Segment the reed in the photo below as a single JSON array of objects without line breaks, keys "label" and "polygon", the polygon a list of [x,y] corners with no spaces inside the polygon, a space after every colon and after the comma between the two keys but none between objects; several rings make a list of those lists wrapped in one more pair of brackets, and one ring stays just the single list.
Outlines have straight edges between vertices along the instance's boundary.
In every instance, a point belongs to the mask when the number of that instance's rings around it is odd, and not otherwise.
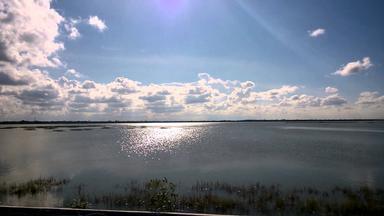
[{"label": "reed", "polygon": [[0,184],[0,192],[3,196],[4,194],[11,195],[16,195],[20,197],[29,194],[34,195],[39,193],[46,192],[50,191],[66,184],[70,181],[66,179],[44,178],[37,178],[39,179],[32,180],[22,183],[16,183],[10,184],[4,183]]},{"label": "reed", "polygon": [[[231,214],[289,215],[384,215],[384,190],[364,186],[359,188],[335,187],[328,190],[322,190],[312,187],[305,187],[289,189],[284,189],[279,185],[264,185],[259,183],[243,185],[237,185],[215,181],[199,181],[192,185],[186,190],[181,191],[177,185],[165,179],[153,179],[142,182],[132,181],[122,185],[116,185],[117,192],[112,192],[104,194],[96,194],[85,190],[85,185],[81,184],[75,187],[76,192],[64,199],[63,206],[73,208],[95,208],[137,210],[188,212]],[[8,194],[22,196],[28,194],[45,193],[68,183],[68,180],[57,180],[53,178],[32,180],[25,183],[8,185],[4,183],[0,184],[0,195]],[[64,188],[70,190],[69,186]]]}]

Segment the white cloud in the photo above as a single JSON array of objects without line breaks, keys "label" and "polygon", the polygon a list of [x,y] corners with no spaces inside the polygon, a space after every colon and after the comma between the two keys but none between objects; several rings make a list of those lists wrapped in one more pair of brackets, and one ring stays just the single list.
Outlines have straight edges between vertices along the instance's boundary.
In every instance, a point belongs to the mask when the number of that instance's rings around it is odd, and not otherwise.
[{"label": "white cloud", "polygon": [[284,97],[278,104],[279,106],[286,107],[296,107],[300,108],[313,107],[322,107],[324,110],[327,107],[331,106],[335,107],[340,106],[347,104],[347,100],[337,94],[333,94],[325,97],[319,97],[303,94],[299,95],[293,95],[289,97]]},{"label": "white cloud", "polygon": [[371,62],[369,57],[364,57],[361,61],[359,60],[347,63],[345,66],[343,66],[338,70],[334,73],[334,75],[347,76],[353,75],[366,70],[372,67],[373,65]]},{"label": "white cloud", "polygon": [[319,28],[314,30],[308,31],[309,36],[312,37],[318,37],[325,34],[326,32],[326,30],[322,28]]},{"label": "white cloud", "polygon": [[68,36],[68,37],[73,40],[79,38],[81,35],[77,29],[78,28],[72,27],[70,28],[70,32]]},{"label": "white cloud", "polygon": [[378,92],[371,92],[368,91],[360,93],[358,100],[357,99],[356,104],[372,106],[384,106],[384,95],[380,96]]},{"label": "white cloud", "polygon": [[107,27],[104,21],[99,18],[100,17],[94,16],[90,16],[88,20],[88,24],[96,28],[101,32],[102,32],[107,29]]},{"label": "white cloud", "polygon": [[338,89],[337,88],[328,86],[328,87],[325,88],[325,92],[329,94],[333,94],[338,92]]},{"label": "white cloud", "polygon": [[81,23],[82,21],[82,19],[80,18],[77,19],[71,18],[67,19],[66,19],[63,26],[64,26],[65,31],[67,32],[67,36],[70,40],[74,40],[80,38],[81,36],[81,35],[78,29],[77,30],[77,25]]},{"label": "white cloud", "polygon": [[26,69],[15,68],[15,67],[9,64],[0,64],[0,85],[12,86],[13,85],[28,85],[32,80],[33,82],[33,77],[30,76],[30,72]]},{"label": "white cloud", "polygon": [[53,113],[65,106],[65,101],[61,100],[64,95],[58,83],[40,68],[64,66],[56,53],[64,48],[64,44],[56,40],[59,35],[59,26],[64,21],[63,17],[50,7],[50,0],[38,0],[34,1],[24,0],[17,1],[9,0],[0,0],[0,86],[0,93],[1,101],[7,104],[1,104],[5,108],[1,110],[5,117],[9,117],[8,111],[15,116],[22,115],[29,115],[36,112]]},{"label": "white cloud", "polygon": [[82,88],[87,89],[92,89],[96,88],[96,83],[93,81],[89,80],[85,80],[82,85]]},{"label": "white cloud", "polygon": [[66,73],[64,74],[67,76],[77,78],[81,78],[82,76],[82,74],[81,74],[74,69],[68,69]]},{"label": "white cloud", "polygon": [[55,39],[59,34],[59,24],[65,19],[53,9],[50,7],[50,0],[39,0],[35,1],[25,0],[16,1],[12,0],[0,0],[0,62],[6,62],[16,66],[27,66],[54,67],[58,66],[52,59],[57,51],[64,49],[64,45],[61,43],[56,41]]},{"label": "white cloud", "polygon": [[203,90],[202,92],[200,88],[195,88],[197,89],[193,89],[189,90],[188,94],[185,99],[185,103],[188,104],[199,104],[209,102],[209,97],[212,95],[208,92]]},{"label": "white cloud", "polygon": [[256,97],[256,100],[267,100],[265,101],[276,100],[281,99],[282,97],[295,92],[300,88],[296,86],[284,85],[282,87],[265,91],[261,92],[253,92],[254,97]]},{"label": "white cloud", "polygon": [[279,107],[295,107],[299,108],[314,107],[319,107],[321,104],[321,98],[320,98],[303,94],[301,95],[291,95],[293,96],[283,98],[278,104]]},{"label": "white cloud", "polygon": [[68,38],[72,40],[74,40],[80,37],[81,35],[78,30],[77,28],[72,26],[73,27],[71,27],[67,30],[69,31]]},{"label": "white cloud", "polygon": [[347,100],[340,96],[336,94],[334,94],[329,96],[328,96],[322,99],[321,101],[321,105],[326,106],[341,106],[347,103]]},{"label": "white cloud", "polygon": [[67,34],[67,37],[71,40],[75,40],[81,37],[82,36],[78,28],[79,25],[84,23],[85,24],[90,25],[95,28],[102,32],[107,29],[105,22],[98,17],[96,16],[91,16],[87,19],[81,18],[82,17],[74,18],[67,18],[64,23],[63,27]]},{"label": "white cloud", "polygon": [[[54,118],[58,116],[67,120],[76,115],[76,119],[95,119],[102,118],[106,120],[116,117],[122,120],[171,119],[191,119],[196,118],[209,119],[214,118],[226,119],[230,116],[240,118],[325,118],[346,116],[347,100],[337,94],[320,97],[303,94],[296,94],[298,87],[289,85],[263,91],[254,91],[252,82],[246,81],[229,80],[225,81],[207,75],[194,82],[154,84],[145,84],[126,78],[120,77],[109,83],[100,83],[90,80],[82,81],[70,80],[64,77],[54,80],[48,77],[43,73],[37,71],[29,76],[37,78],[29,80],[41,80],[38,84],[33,81],[24,81],[19,77],[12,80],[6,78],[10,85],[2,85],[0,92],[0,100],[6,103],[0,111],[2,116],[15,117],[15,110],[20,114],[25,113],[25,118],[31,114]],[[370,113],[369,107],[384,105],[384,96],[380,96],[377,92],[367,92],[361,94],[356,106],[369,106],[361,113]],[[379,109],[377,115],[384,114]],[[128,119],[123,117],[127,115],[133,117]],[[230,87],[223,89],[222,85]],[[351,104],[353,109],[358,110]],[[209,81],[205,80],[209,76]],[[216,84],[222,82],[220,86]]]},{"label": "white cloud", "polygon": [[117,77],[114,81],[108,84],[108,88],[111,89],[112,92],[116,92],[120,94],[129,94],[137,92],[139,89],[140,82],[135,81],[122,77]]},{"label": "white cloud", "polygon": [[[384,116],[383,109],[378,107],[383,105],[384,97],[375,92],[363,92],[348,113],[345,108],[350,104],[333,89],[328,89],[327,93],[331,94],[324,97],[302,94],[298,94],[299,86],[286,85],[260,90],[255,90],[255,83],[251,81],[225,80],[211,76],[207,73],[200,73],[196,81],[192,82],[153,84],[146,84],[124,77],[119,77],[108,83],[99,83],[92,80],[79,81],[80,73],[73,69],[67,69],[65,76],[57,79],[53,78],[45,71],[47,67],[57,67],[63,65],[58,56],[58,52],[65,47],[58,39],[59,33],[58,29],[65,19],[58,14],[55,10],[51,9],[49,0],[23,1],[19,5],[16,1],[6,0],[0,0],[0,78],[0,119],[12,119],[16,120],[36,118],[43,120],[62,119],[69,120],[92,119],[96,120],[100,119],[107,120],[113,119],[126,120],[173,120],[247,118],[323,118],[347,116],[353,117],[357,114],[372,114],[372,116]],[[358,61],[344,67],[342,71],[348,70],[357,71],[366,69],[372,66],[368,58],[364,58],[362,62]],[[106,29],[105,23],[92,22],[101,31]],[[75,26],[84,21],[72,19],[65,23]],[[63,33],[71,35],[71,27],[68,31]],[[375,112],[371,111],[374,107]]]}]

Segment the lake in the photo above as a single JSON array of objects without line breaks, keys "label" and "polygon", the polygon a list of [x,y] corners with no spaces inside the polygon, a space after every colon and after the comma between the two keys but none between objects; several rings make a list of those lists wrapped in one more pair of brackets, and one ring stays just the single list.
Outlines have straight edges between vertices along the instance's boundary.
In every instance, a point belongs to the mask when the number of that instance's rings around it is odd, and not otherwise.
[{"label": "lake", "polygon": [[108,191],[115,184],[129,180],[139,180],[165,177],[174,182],[186,185],[191,184],[199,180],[210,181],[219,181],[240,184],[259,182],[266,184],[280,184],[286,187],[294,187],[304,185],[322,188],[337,186],[359,187],[364,186],[384,188],[384,121],[277,121],[267,122],[158,123],[106,124],[82,124],[2,125],[0,131],[0,179],[6,182],[21,182],[31,179],[42,177],[69,178],[74,183],[83,183],[96,191]]}]

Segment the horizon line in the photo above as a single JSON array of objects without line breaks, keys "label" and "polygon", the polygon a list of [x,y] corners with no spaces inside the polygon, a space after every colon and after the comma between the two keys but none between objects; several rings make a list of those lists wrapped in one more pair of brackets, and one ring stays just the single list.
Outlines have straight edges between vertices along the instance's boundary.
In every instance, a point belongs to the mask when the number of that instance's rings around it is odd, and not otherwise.
[{"label": "horizon line", "polygon": [[355,119],[349,118],[345,119],[248,119],[228,120],[224,119],[220,120],[135,120],[137,121],[129,120],[122,120],[124,121],[118,120],[81,120],[77,121],[71,120],[43,120],[45,121],[39,120],[24,120],[4,121],[0,121],[0,124],[16,124],[20,123],[25,124],[33,124],[56,123],[80,123],[78,124],[85,123],[171,123],[194,122],[281,122],[285,121],[287,122],[292,121],[290,122],[299,121],[384,121],[384,119],[371,119],[357,118]]}]

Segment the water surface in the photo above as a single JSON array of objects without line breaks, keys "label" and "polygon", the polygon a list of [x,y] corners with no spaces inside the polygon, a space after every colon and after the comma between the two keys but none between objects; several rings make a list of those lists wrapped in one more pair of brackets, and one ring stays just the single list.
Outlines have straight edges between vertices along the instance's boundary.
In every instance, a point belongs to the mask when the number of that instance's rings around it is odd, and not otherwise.
[{"label": "water surface", "polygon": [[70,178],[74,182],[84,183],[100,190],[107,190],[111,184],[133,179],[167,178],[175,182],[186,184],[193,183],[198,180],[216,180],[233,183],[244,183],[260,182],[266,184],[280,184],[286,186],[299,186],[304,185],[322,187],[331,187],[336,185],[351,186],[351,187],[364,185],[384,188],[384,123],[379,121],[375,122],[328,122],[243,122],[221,123],[167,123],[60,125],[2,125],[0,131],[0,179],[9,182],[20,182],[35,178],[50,176],[60,178]]}]

